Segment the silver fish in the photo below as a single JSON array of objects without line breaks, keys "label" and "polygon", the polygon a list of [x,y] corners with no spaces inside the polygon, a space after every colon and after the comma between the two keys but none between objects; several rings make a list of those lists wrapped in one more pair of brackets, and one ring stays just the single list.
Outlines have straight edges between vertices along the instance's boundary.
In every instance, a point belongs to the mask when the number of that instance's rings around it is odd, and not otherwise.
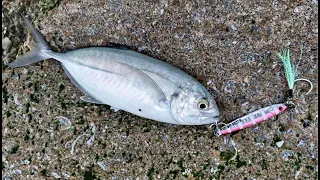
[{"label": "silver fish", "polygon": [[125,48],[97,47],[92,47],[73,50],[65,53],[61,53],[53,52],[39,32],[28,19],[27,17],[20,13],[25,25],[32,35],[36,43],[36,47],[32,50],[19,57],[13,62],[7,65],[10,67],[18,67],[28,65],[43,60],[51,58],[57,60],[61,63],[64,70],[75,86],[86,95],[80,98],[87,102],[110,105],[115,109],[120,109],[142,117],[154,120],[173,124],[188,125],[199,125],[217,123],[219,119],[219,111],[215,101],[211,95],[203,85],[189,75],[175,67],[169,64],[159,60]]}]

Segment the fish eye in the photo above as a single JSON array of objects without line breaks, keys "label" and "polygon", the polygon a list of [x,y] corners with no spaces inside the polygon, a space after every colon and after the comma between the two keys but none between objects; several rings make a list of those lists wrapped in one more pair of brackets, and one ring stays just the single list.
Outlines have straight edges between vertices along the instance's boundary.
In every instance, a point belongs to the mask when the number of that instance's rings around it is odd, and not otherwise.
[{"label": "fish eye", "polygon": [[197,104],[198,109],[203,110],[208,108],[209,106],[209,102],[205,99],[200,99],[198,102],[198,106]]}]

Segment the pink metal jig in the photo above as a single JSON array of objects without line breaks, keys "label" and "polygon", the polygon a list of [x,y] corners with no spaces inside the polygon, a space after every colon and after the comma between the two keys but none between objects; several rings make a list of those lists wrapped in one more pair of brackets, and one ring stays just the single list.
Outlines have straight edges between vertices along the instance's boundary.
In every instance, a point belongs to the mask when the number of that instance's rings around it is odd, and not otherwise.
[{"label": "pink metal jig", "polygon": [[254,125],[262,122],[275,116],[284,111],[288,108],[285,104],[275,104],[270,106],[262,108],[247,115],[243,117],[239,118],[228,124],[224,125],[221,129],[217,128],[217,130],[216,135],[221,136],[219,135],[224,135],[232,132],[240,130],[244,128],[250,127]]}]

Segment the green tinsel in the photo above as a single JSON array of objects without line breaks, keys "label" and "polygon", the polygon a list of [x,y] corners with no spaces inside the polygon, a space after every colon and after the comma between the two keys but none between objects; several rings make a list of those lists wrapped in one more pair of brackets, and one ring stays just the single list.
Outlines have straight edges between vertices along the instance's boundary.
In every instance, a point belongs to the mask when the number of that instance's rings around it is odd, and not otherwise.
[{"label": "green tinsel", "polygon": [[290,58],[290,51],[291,50],[283,48],[283,53],[281,54],[278,53],[278,55],[282,62],[284,66],[285,70],[285,75],[288,82],[289,89],[291,89],[292,91],[295,81],[295,72],[291,63]]}]

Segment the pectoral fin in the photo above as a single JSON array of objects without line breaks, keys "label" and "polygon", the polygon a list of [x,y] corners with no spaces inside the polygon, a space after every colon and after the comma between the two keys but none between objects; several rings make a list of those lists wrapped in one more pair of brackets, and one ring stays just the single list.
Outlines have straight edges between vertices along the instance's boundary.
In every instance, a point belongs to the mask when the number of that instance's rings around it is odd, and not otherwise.
[{"label": "pectoral fin", "polygon": [[138,88],[145,88],[142,90],[148,93],[146,94],[148,94],[154,98],[154,103],[159,106],[162,107],[166,106],[167,103],[168,105],[168,101],[164,93],[159,86],[151,77],[141,70],[134,67],[130,65],[118,62],[123,68],[122,67],[123,72],[121,74],[122,76],[126,76],[130,81],[134,81],[135,83],[135,87]]},{"label": "pectoral fin", "polygon": [[[140,69],[126,63],[121,62],[114,60],[109,60],[102,63],[93,63],[90,61],[85,63],[83,62],[73,62],[86,67],[91,68],[95,71],[102,71],[102,75],[106,76],[110,80],[116,80],[117,82],[121,82],[121,84],[126,84],[128,89],[129,90],[124,90],[124,93],[128,93],[130,89],[135,91],[138,95],[140,93],[145,96],[150,97],[154,105],[161,107],[167,106],[168,102],[164,93],[160,88],[158,84],[147,74]],[[64,68],[67,74],[74,84],[82,91],[90,97],[96,97],[91,94],[87,92],[88,90],[83,88],[72,76],[73,76],[72,72],[70,73],[66,70],[69,66],[73,64],[64,63]],[[90,99],[86,98],[82,98],[83,100],[88,102],[92,102],[91,98]],[[95,103],[99,102],[93,98]],[[105,82],[108,83],[110,82]]]}]

